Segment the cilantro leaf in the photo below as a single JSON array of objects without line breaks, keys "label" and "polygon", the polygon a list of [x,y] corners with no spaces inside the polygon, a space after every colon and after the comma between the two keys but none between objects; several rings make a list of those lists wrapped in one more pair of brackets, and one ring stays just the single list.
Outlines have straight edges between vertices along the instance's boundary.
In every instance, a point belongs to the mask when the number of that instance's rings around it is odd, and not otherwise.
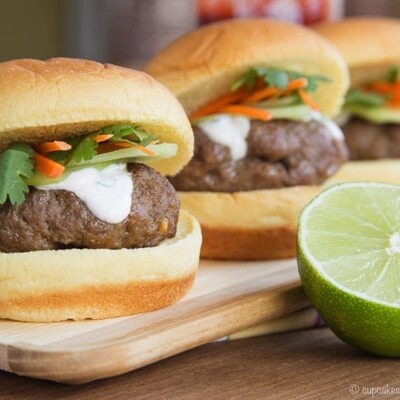
[{"label": "cilantro leaf", "polygon": [[125,137],[133,134],[134,132],[134,128],[130,125],[114,125],[112,126],[106,127],[102,129],[101,128],[101,133],[104,134],[112,134],[113,136],[112,141],[118,141]]},{"label": "cilantro leaf", "polygon": [[133,128],[135,134],[139,140],[139,144],[143,146],[146,146],[157,139],[156,136],[149,134],[136,128]]},{"label": "cilantro leaf", "polygon": [[266,69],[264,73],[263,74],[264,82],[268,85],[273,87],[277,87],[280,89],[284,90],[287,86],[289,82],[289,76],[287,72],[285,71],[274,69]]},{"label": "cilantro leaf", "polygon": [[30,178],[33,174],[34,163],[33,158],[33,151],[29,145],[20,143],[14,143],[1,153],[0,154],[0,204],[4,204],[9,199],[12,205],[24,203],[25,195],[29,190],[28,185],[25,183],[24,178]]},{"label": "cilantro leaf", "polygon": [[384,105],[386,101],[386,96],[376,93],[368,93],[357,89],[353,89],[348,92],[345,100],[345,104],[358,104],[362,105],[375,107]]},{"label": "cilantro leaf", "polygon": [[93,139],[91,135],[89,135],[82,138],[79,138],[79,142],[75,146],[71,144],[73,147],[72,151],[68,160],[68,164],[72,162],[74,163],[78,163],[82,161],[87,161],[91,159],[96,155],[96,151],[98,146],[97,142]]},{"label": "cilantro leaf", "polygon": [[254,86],[258,77],[259,77],[259,72],[257,68],[251,68],[245,72],[240,78],[233,83],[230,89],[234,92],[235,91],[244,86],[248,89],[251,90]]},{"label": "cilantro leaf", "polygon": [[133,126],[129,125],[116,125],[108,127],[102,129],[102,133],[108,134],[112,134],[114,136],[109,140],[112,142],[121,141],[123,140],[133,142],[143,146],[146,146],[153,141],[156,140],[156,137],[145,132]]}]

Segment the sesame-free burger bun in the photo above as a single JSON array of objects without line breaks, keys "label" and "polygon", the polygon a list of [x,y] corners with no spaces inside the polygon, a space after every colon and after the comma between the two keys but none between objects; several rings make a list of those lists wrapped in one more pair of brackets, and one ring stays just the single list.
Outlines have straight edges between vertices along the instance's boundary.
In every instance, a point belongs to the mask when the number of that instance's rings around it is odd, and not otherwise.
[{"label": "sesame-free burger bun", "polygon": [[209,101],[229,91],[231,84],[250,67],[259,66],[273,67],[301,72],[308,74],[322,75],[329,79],[331,83],[321,85],[313,96],[323,113],[329,116],[336,114],[340,109],[349,81],[347,69],[344,61],[335,48],[326,40],[308,29],[298,25],[265,19],[240,19],[211,24],[191,32],[179,38],[162,50],[150,61],[145,70],[170,89],[177,97],[189,114]]},{"label": "sesame-free burger bun", "polygon": [[400,35],[400,20],[386,17],[353,17],[335,22],[315,24],[312,28],[335,46],[345,59],[350,71],[352,86],[356,86],[360,83],[377,78],[386,73],[388,68],[392,66],[400,63],[400,47],[398,42]]},{"label": "sesame-free burger bun", "polygon": [[45,61],[26,59],[16,60],[0,63],[0,149],[12,142],[20,141],[30,143],[36,143],[84,134],[113,124],[130,123],[157,137],[160,141],[178,144],[178,152],[173,158],[150,161],[148,165],[165,175],[174,175],[189,161],[193,153],[193,134],[188,120],[183,109],[174,96],[162,85],[145,73],[126,68],[86,60],[62,58],[56,58]]},{"label": "sesame-free burger bun", "polygon": [[[181,210],[175,236],[164,240],[155,247],[108,249],[69,248],[65,249],[12,252],[0,252],[0,317],[24,321],[46,322],[70,319],[79,320],[88,318],[96,319],[120,316],[155,310],[172,304],[182,297],[191,287],[198,264],[201,241],[201,234],[198,222],[188,213]],[[177,155],[170,159],[160,159],[147,163],[162,174],[175,174],[189,161],[193,152],[193,133],[185,112],[177,100],[163,85],[144,73],[111,65],[84,60],[58,58],[42,61],[25,59],[0,63],[0,151],[13,142],[37,143],[86,134],[110,125],[128,123],[156,136],[161,142],[175,143],[179,146]],[[4,213],[11,209],[24,215],[24,224],[34,224],[35,220],[24,209],[25,204],[15,205],[8,203],[0,208]],[[38,229],[56,230],[64,228],[52,223],[50,210],[49,224],[38,225]],[[82,224],[86,224],[83,214],[71,214],[71,218]],[[153,181],[149,181],[147,189],[151,192]]]},{"label": "sesame-free burger bun", "polygon": [[[386,17],[351,17],[340,21],[313,25],[313,29],[332,43],[343,56],[349,68],[351,80],[351,86],[355,88],[371,80],[380,79],[387,74],[388,70],[400,64],[400,47],[398,42],[400,37],[400,20]],[[336,174],[338,181],[372,181],[396,184],[400,184],[400,159],[389,159],[365,161],[350,161]]]},{"label": "sesame-free burger bun", "polygon": [[0,318],[7,318],[16,320],[36,322],[49,322],[70,319],[79,320],[88,318],[97,319],[127,315],[155,310],[175,303],[191,288],[197,269],[201,239],[200,227],[197,221],[183,210],[180,216],[176,237],[166,240],[156,247],[146,248],[110,250],[75,249],[18,253],[0,253]]},{"label": "sesame-free burger bun", "polygon": [[214,192],[179,192],[182,206],[195,216],[201,224],[203,240],[200,257],[209,259],[254,260],[262,260],[294,257],[296,253],[296,240],[297,218],[301,210],[323,187],[317,186],[298,186],[287,188],[230,193]]},{"label": "sesame-free burger bun", "polygon": [[[349,85],[348,71],[344,60],[331,44],[313,31],[298,25],[266,19],[240,19],[211,24],[191,32],[177,39],[151,59],[144,70],[167,86],[177,97],[188,114],[221,95],[229,93],[232,83],[251,67],[270,67],[325,77],[330,81],[321,83],[313,96],[323,113],[330,116],[338,113]],[[201,257],[215,259],[258,260],[285,258],[294,256],[296,249],[296,222],[300,209],[321,190],[322,186],[299,186],[279,189],[254,190],[231,193],[216,192],[180,191],[181,206],[196,216],[201,225],[203,234]]]}]

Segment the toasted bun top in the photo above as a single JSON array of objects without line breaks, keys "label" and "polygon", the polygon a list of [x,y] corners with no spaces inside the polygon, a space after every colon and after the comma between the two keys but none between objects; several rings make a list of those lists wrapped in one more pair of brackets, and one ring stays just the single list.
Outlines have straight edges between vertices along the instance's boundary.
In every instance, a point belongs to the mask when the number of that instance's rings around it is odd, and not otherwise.
[{"label": "toasted bun top", "polygon": [[321,83],[313,96],[325,114],[332,115],[339,111],[348,83],[348,72],[344,61],[338,52],[324,39],[310,30],[298,25],[265,19],[238,19],[211,24],[187,34],[173,42],[152,59],[146,67],[146,71],[167,86],[179,99],[188,113],[193,111],[208,101],[228,92],[232,83],[251,66],[268,66],[311,74],[323,75],[330,79],[331,83]]},{"label": "toasted bun top", "polygon": [[312,27],[327,39],[338,49],[345,59],[349,67],[352,77],[352,81],[357,80],[365,80],[377,77],[381,74],[387,72],[388,67],[400,63],[400,48],[399,44],[400,32],[400,20],[382,17],[353,17],[338,22],[318,24]]},{"label": "toasted bun top", "polygon": [[177,143],[179,147],[177,155],[173,158],[152,161],[150,165],[163,174],[175,175],[189,160],[193,152],[193,134],[184,110],[172,94],[162,85],[144,73],[108,64],[101,64],[93,61],[62,58],[55,58],[45,61],[23,59],[0,63],[0,147],[19,141],[34,143],[52,139],[59,139],[90,132],[109,125],[121,123],[131,123],[156,136],[163,142]]}]

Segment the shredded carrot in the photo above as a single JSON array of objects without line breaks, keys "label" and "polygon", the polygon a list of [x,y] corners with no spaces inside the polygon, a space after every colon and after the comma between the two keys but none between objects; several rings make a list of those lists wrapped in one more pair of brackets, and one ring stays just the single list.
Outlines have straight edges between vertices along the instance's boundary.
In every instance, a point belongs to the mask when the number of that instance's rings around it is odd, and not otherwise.
[{"label": "shredded carrot", "polygon": [[222,107],[230,104],[237,103],[244,99],[249,93],[247,89],[240,89],[234,92],[226,94],[219,97],[218,98],[207,103],[189,115],[189,118],[192,120],[214,113]]},{"label": "shredded carrot", "polygon": [[383,81],[376,81],[365,86],[365,89],[368,90],[374,91],[380,93],[389,93],[393,91],[395,87],[395,85],[391,83]]},{"label": "shredded carrot", "polygon": [[308,82],[307,78],[299,78],[289,82],[289,83],[285,90],[285,94],[287,92],[291,92],[291,91],[304,88],[308,86]]},{"label": "shredded carrot", "polygon": [[400,102],[400,92],[394,92],[392,96],[390,96],[389,102],[396,102],[396,103]]},{"label": "shredded carrot", "polygon": [[283,90],[276,87],[266,87],[260,88],[260,85],[264,83],[261,81],[256,84],[253,91],[251,92],[245,88],[241,88],[237,92],[229,93],[209,102],[192,113],[189,116],[192,121],[198,118],[219,112],[224,112],[234,114],[245,115],[254,118],[266,121],[270,120],[271,116],[270,112],[249,106],[246,104],[255,103],[261,100],[274,98],[289,93],[294,90],[298,90],[304,93],[299,95],[312,108],[317,110],[318,107],[303,89],[308,86],[308,81],[305,77],[292,80],[288,83],[287,87]]},{"label": "shredded carrot", "polygon": [[49,153],[56,151],[65,151],[69,150],[73,147],[72,146],[66,142],[62,141],[54,141],[50,142],[46,142],[39,145],[35,146],[36,151],[37,151],[44,154]]},{"label": "shredded carrot", "polygon": [[307,92],[302,89],[301,88],[298,92],[300,96],[304,103],[311,107],[314,110],[318,111],[319,109],[318,105],[314,102]]},{"label": "shredded carrot", "polygon": [[252,118],[258,119],[264,121],[269,121],[272,117],[271,113],[269,111],[243,105],[228,105],[219,109],[218,112],[225,113],[240,115],[243,115]]},{"label": "shredded carrot", "polygon": [[273,97],[281,94],[282,92],[279,88],[273,87],[266,87],[253,93],[244,99],[245,103],[254,103],[264,99]]},{"label": "shredded carrot", "polygon": [[105,143],[101,144],[96,151],[100,154],[119,150],[126,148],[136,148],[140,150],[144,153],[151,156],[154,156],[155,154],[153,151],[143,146],[132,143],[125,142],[121,141],[116,141],[118,142],[113,142]]},{"label": "shredded carrot", "polygon": [[386,103],[386,107],[387,106],[391,108],[400,108],[400,101],[392,100]]},{"label": "shredded carrot", "polygon": [[35,165],[35,169],[50,178],[56,178],[60,176],[63,172],[65,168],[64,166],[38,153],[35,153],[34,158]]},{"label": "shredded carrot", "polygon": [[93,138],[97,143],[101,143],[106,141],[113,137],[113,134],[99,134],[93,137]]},{"label": "shredded carrot", "polygon": [[305,78],[301,78],[290,81],[286,88],[287,89],[282,90],[276,87],[265,87],[262,89],[254,92],[244,99],[246,103],[254,103],[264,99],[280,96],[283,94],[287,94],[294,90],[297,90],[306,87],[308,84],[308,80]]},{"label": "shredded carrot", "polygon": [[130,143],[122,141],[115,142],[115,144],[120,148],[130,148],[134,147],[138,149],[139,149],[146,154],[151,155],[155,155],[155,153],[149,149],[147,147],[132,143]]}]

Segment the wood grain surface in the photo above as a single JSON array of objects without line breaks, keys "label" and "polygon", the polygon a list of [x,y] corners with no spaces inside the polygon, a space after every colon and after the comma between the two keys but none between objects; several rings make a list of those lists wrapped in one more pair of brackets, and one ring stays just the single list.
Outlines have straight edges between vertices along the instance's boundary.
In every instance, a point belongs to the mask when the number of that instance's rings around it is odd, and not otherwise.
[{"label": "wood grain surface", "polygon": [[254,325],[303,309],[310,305],[301,288],[295,259],[269,262],[228,262],[202,261],[193,290],[179,303],[158,311],[127,317],[98,321],[88,321],[39,324],[8,321],[0,321],[0,369],[31,377],[78,384],[121,374],[144,366]]},{"label": "wood grain surface", "polygon": [[[367,355],[357,351],[338,340],[329,329],[325,328],[224,342],[211,343],[124,375],[79,386],[71,386],[21,377],[5,372],[0,372],[0,400],[73,399],[80,400],[153,399],[230,399],[234,400],[253,399],[371,399],[371,388],[384,387],[400,388],[400,361],[395,359],[385,359]],[[354,395],[349,392],[350,385],[358,385],[360,392]],[[387,395],[373,398],[399,398]]]}]

